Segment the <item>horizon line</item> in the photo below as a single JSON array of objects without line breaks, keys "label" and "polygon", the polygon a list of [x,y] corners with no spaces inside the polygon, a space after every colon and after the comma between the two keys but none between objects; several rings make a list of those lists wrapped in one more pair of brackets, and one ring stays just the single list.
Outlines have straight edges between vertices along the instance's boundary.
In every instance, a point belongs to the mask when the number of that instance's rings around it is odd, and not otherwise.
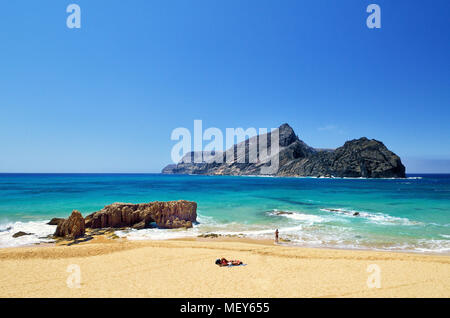
[{"label": "horizon line", "polygon": [[[0,175],[9,174],[151,174],[172,175],[203,175],[201,174],[165,174],[161,172],[0,172]],[[406,172],[406,175],[411,174],[431,175],[436,174],[450,174],[450,172],[425,172],[427,173],[421,172]],[[216,175],[209,175],[206,174],[202,176],[218,176]],[[247,175],[234,175],[237,176],[249,176]],[[222,175],[225,176],[234,176],[232,175]],[[378,179],[376,178],[370,178],[373,179]],[[305,176],[303,177],[307,177],[309,176]]]}]

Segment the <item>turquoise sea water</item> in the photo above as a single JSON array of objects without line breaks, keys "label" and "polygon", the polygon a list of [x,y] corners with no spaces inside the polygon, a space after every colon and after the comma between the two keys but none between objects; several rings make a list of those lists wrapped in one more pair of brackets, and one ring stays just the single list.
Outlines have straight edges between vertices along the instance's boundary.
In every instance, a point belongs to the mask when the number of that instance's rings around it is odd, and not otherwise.
[{"label": "turquoise sea water", "polygon": [[[274,230],[278,227],[281,237],[296,245],[344,248],[363,248],[445,253],[450,253],[450,175],[410,175],[408,179],[338,179],[290,178],[211,176],[186,176],[151,174],[0,174],[0,247],[23,245],[46,241],[43,237],[54,232],[55,228],[44,223],[53,217],[67,217],[74,208],[86,215],[114,202],[129,202],[134,203],[185,199],[196,201],[198,205],[199,223],[189,230],[173,230],[151,229],[127,231],[117,233],[130,239],[161,239],[186,236],[196,236],[202,233],[236,234],[258,238],[272,238]],[[14,239],[12,235],[19,230],[34,234]],[[359,216],[352,215],[359,211]]]}]

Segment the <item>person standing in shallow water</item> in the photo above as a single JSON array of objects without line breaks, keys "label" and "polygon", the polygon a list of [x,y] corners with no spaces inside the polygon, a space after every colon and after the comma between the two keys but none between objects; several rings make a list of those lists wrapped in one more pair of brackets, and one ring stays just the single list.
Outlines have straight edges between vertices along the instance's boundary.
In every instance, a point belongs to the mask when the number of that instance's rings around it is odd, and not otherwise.
[{"label": "person standing in shallow water", "polygon": [[278,229],[276,229],[275,234],[275,243],[278,243],[279,237],[279,233]]}]

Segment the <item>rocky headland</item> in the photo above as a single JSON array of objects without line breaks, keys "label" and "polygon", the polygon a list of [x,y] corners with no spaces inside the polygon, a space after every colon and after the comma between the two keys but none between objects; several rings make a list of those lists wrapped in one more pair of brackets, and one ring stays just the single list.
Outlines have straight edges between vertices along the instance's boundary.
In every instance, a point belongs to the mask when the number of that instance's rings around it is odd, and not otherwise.
[{"label": "rocky headland", "polygon": [[[259,162],[253,163],[249,162],[249,145],[259,143],[260,138],[266,138],[268,145],[268,151],[271,157],[278,155],[279,161],[278,169],[268,175],[279,176],[322,177],[385,178],[405,178],[405,167],[402,163],[400,157],[388,149],[382,142],[364,137],[346,142],[343,146],[336,149],[317,149],[309,146],[299,138],[288,124],[283,124],[278,128],[279,138],[279,148],[277,153],[271,151],[271,133],[253,137],[234,146],[234,154],[239,146],[245,147],[245,161],[235,155],[234,162],[225,162],[225,152],[216,152],[214,156],[224,160],[206,161],[194,163],[194,152],[187,153],[178,164],[167,165],[161,172],[165,174],[189,174],[212,175],[264,175],[261,169],[271,163]],[[201,153],[199,158],[206,158],[206,153]],[[259,147],[257,153],[259,157]]]},{"label": "rocky headland", "polygon": [[84,236],[87,229],[91,230],[109,228],[127,228],[142,229],[154,226],[167,229],[180,228],[191,228],[197,217],[197,203],[183,200],[178,201],[141,203],[142,204],[120,203],[115,203],[106,206],[101,210],[93,213],[83,218],[79,211],[74,210],[68,219],[52,219],[49,224],[58,225],[54,235],[56,237],[63,237],[67,239],[76,239]]}]

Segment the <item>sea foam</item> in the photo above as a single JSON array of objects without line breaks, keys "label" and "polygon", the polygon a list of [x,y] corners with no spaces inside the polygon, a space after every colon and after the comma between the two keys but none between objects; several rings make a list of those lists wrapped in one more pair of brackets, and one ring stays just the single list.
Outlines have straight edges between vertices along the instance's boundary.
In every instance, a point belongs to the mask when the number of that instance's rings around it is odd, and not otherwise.
[{"label": "sea foam", "polygon": [[332,208],[322,208],[321,211],[334,213],[332,214],[337,215],[348,217],[356,217],[365,219],[371,222],[386,225],[423,225],[423,223],[416,221],[412,221],[407,218],[397,217],[391,216],[387,214],[378,212],[372,212],[360,211],[352,209]]},{"label": "sea foam", "polygon": [[[42,243],[47,243],[55,241],[47,236],[54,234],[56,226],[45,224],[49,221],[43,221],[39,222],[33,221],[28,222],[20,222],[8,223],[0,225],[0,248],[7,247],[14,247],[32,245]],[[13,235],[19,232],[30,233],[30,235],[26,235],[15,238],[14,239]]]}]

